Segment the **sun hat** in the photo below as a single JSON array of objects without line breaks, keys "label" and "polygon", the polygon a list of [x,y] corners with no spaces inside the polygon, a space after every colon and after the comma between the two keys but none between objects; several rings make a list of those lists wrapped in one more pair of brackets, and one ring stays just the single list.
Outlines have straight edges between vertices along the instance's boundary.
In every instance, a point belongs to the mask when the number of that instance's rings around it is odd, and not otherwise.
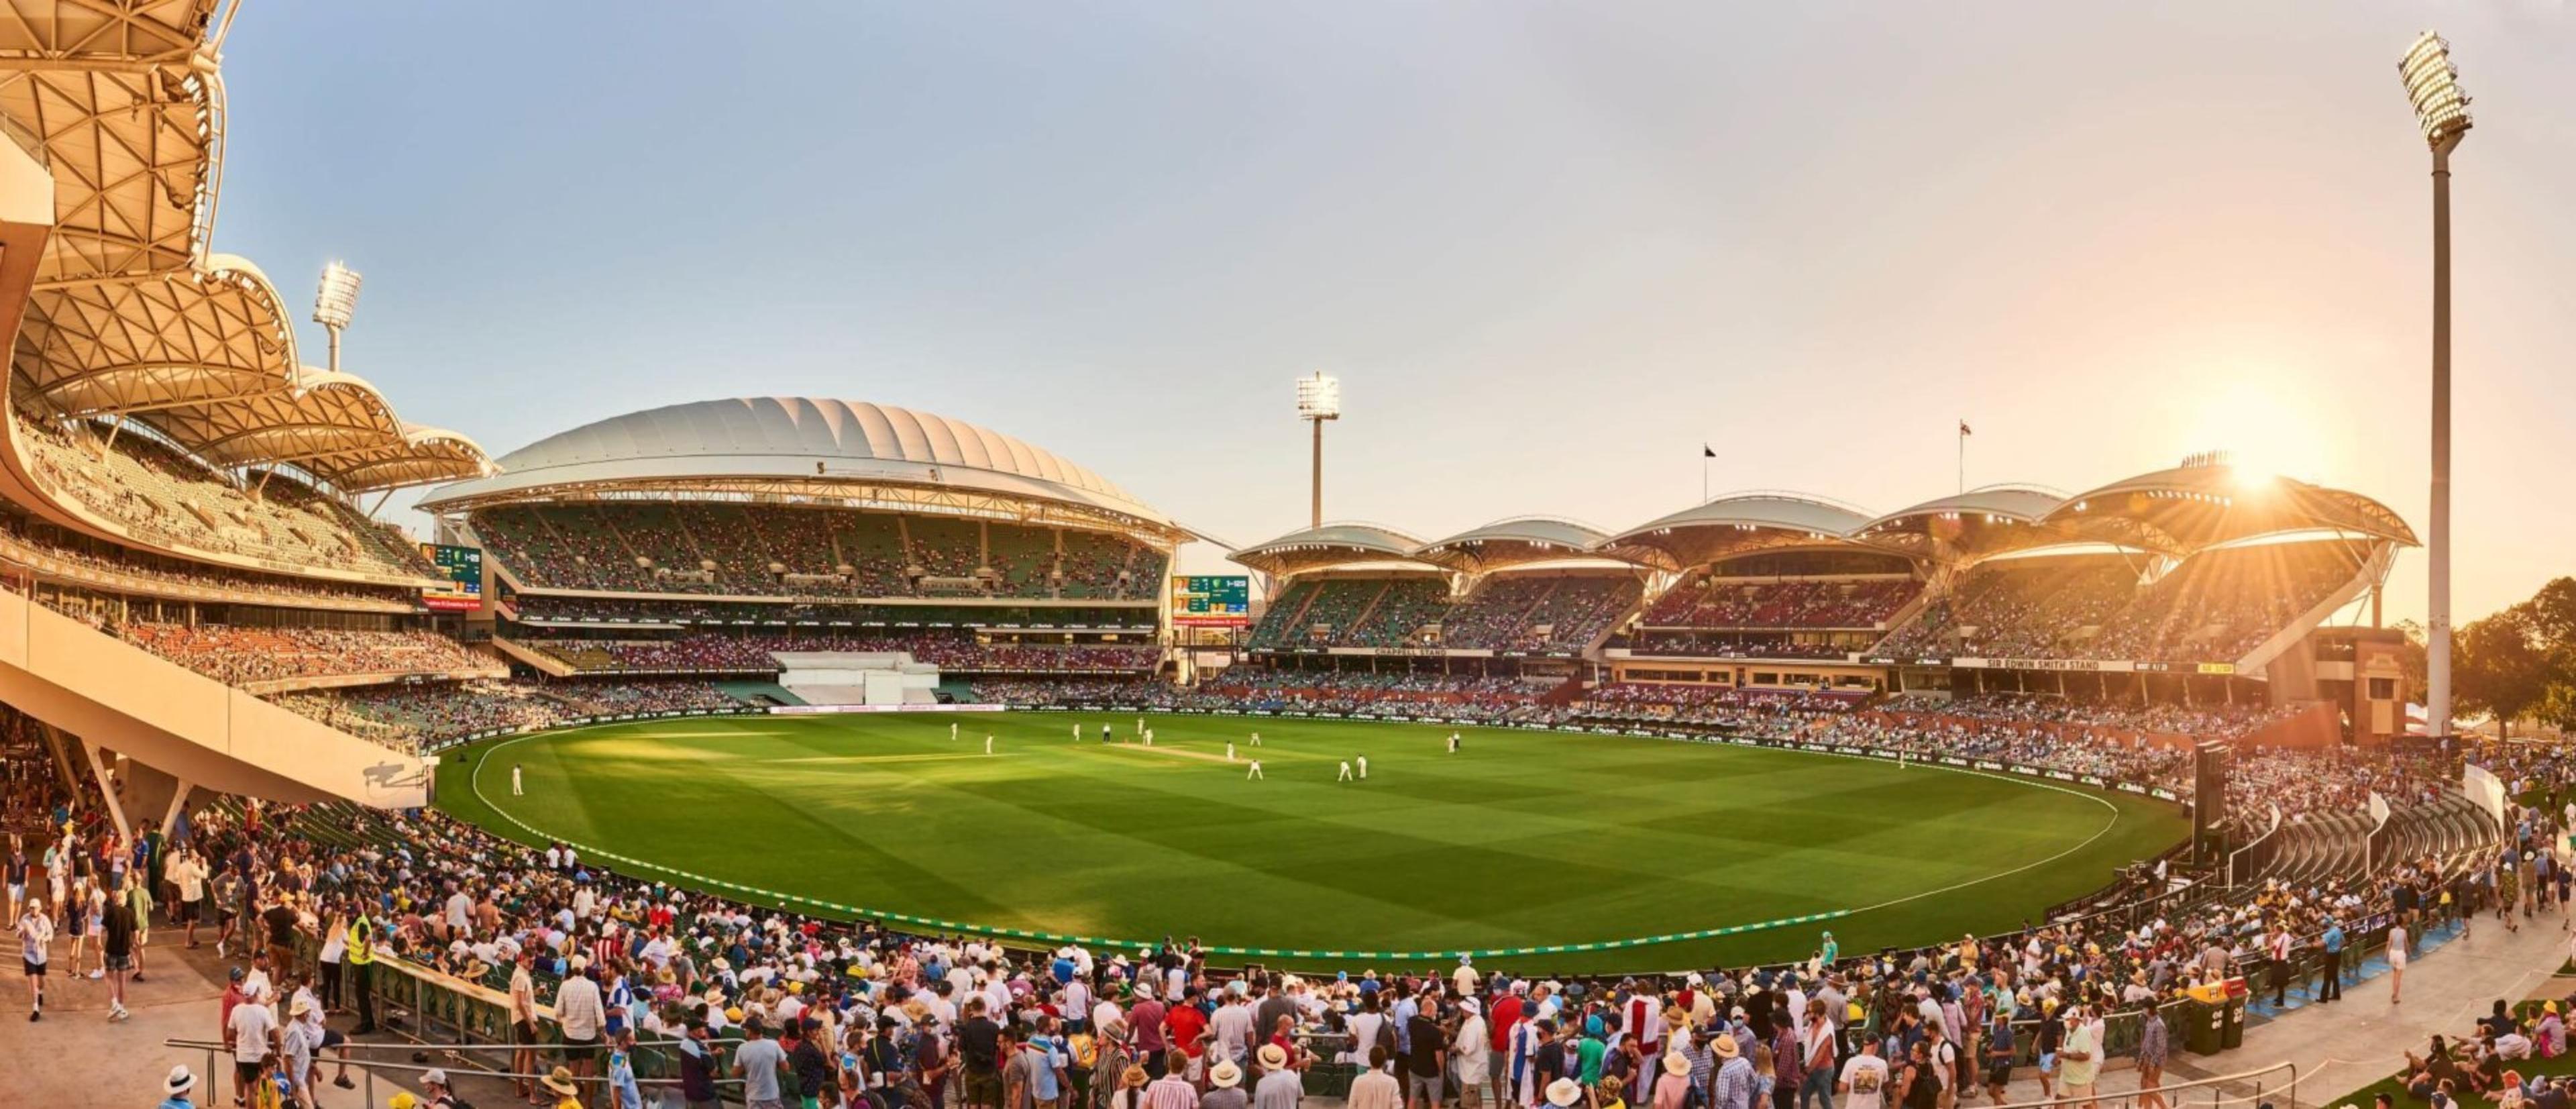
[{"label": "sun hat", "polygon": [[197,1082],[196,1076],[183,1064],[173,1066],[166,1079],[165,1084],[166,1095],[174,1097],[188,1092],[193,1089]]},{"label": "sun hat", "polygon": [[569,1068],[564,1066],[557,1066],[540,1082],[547,1088],[561,1094],[574,1097],[578,1091]]},{"label": "sun hat", "polygon": [[1718,1058],[1723,1059],[1732,1059],[1738,1057],[1740,1050],[1734,1039],[1731,1035],[1718,1035],[1713,1038],[1712,1045]]},{"label": "sun hat", "polygon": [[1263,1044],[1258,1053],[1258,1059],[1266,1070],[1275,1070],[1285,1067],[1288,1062],[1286,1052],[1278,1044]]},{"label": "sun hat", "polygon": [[1231,1088],[1239,1084],[1242,1077],[1241,1068],[1229,1059],[1218,1063],[1208,1071],[1209,1081],[1217,1088]]},{"label": "sun hat", "polygon": [[1679,1051],[1665,1053],[1662,1061],[1663,1067],[1667,1074],[1678,1076],[1686,1076],[1690,1070],[1690,1063],[1687,1057]]},{"label": "sun hat", "polygon": [[1550,1083],[1545,1090],[1545,1097],[1550,1104],[1560,1107],[1572,1107],[1583,1099],[1583,1090],[1579,1083],[1570,1078],[1559,1078]]},{"label": "sun hat", "polygon": [[1120,1088],[1130,1088],[1146,1086],[1149,1081],[1148,1072],[1141,1066],[1131,1064],[1124,1069],[1120,1076]]},{"label": "sun hat", "polygon": [[291,1005],[289,1014],[290,1018],[300,1018],[311,1012],[313,1005],[310,995],[299,994],[294,999]]}]

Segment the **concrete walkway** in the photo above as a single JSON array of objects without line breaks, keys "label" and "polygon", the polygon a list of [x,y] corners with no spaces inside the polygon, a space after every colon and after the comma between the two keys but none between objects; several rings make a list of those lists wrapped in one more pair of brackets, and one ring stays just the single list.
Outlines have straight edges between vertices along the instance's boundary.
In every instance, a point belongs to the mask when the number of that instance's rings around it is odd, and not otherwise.
[{"label": "concrete walkway", "polygon": [[[2285,1062],[2296,1066],[2296,1091],[2231,1084],[2220,1088],[2219,1103],[2264,1099],[2281,1107],[2321,1105],[2396,1072],[2408,1051],[2422,1053],[2431,1034],[2454,1036],[2467,1030],[2497,999],[2520,1000],[2550,986],[2550,978],[2569,956],[2571,935],[2564,918],[2545,913],[2510,933],[2492,916],[2473,922],[2466,936],[2447,928],[2425,938],[2402,980],[2402,1002],[2392,1003],[2392,988],[2400,984],[2389,972],[2384,957],[2373,957],[2358,970],[2365,978],[2347,985],[2340,1000],[2316,1004],[2305,991],[2314,981],[2290,990],[2284,1007],[2273,1013],[2268,990],[2250,1010],[2243,1047],[2215,1056],[2186,1055],[2177,1048],[2164,1074],[2164,1086],[2251,1072]],[[2104,1104],[2130,1104],[2137,1074],[2124,1066],[2105,1072],[2098,1086]],[[2042,1100],[2035,1076],[2017,1077],[2006,1093],[2008,1103]],[[2177,1105],[2210,1105],[2214,1095],[2205,1088]],[[2576,980],[2567,980],[2560,992],[2576,991]]]}]

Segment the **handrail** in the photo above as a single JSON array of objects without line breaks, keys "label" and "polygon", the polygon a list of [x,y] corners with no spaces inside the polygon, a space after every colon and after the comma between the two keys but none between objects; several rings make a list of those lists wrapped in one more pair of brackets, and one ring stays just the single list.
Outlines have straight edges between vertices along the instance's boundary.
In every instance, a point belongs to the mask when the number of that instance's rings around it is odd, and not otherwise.
[{"label": "handrail", "polygon": [[[2142,1094],[2151,1092],[2177,1109],[2187,1109],[2194,1104],[2216,1107],[2241,1103],[2260,1105],[2268,1102],[2277,1109],[2298,1109],[2297,1087],[2300,1080],[2297,1066],[2287,1060],[2254,1070],[2161,1086],[2152,1091],[2098,1092],[2090,1096],[2057,1098],[2000,1104],[1989,1109],[2059,1109],[2070,1105],[2103,1106],[2121,1109],[2138,1104]],[[2252,1089],[2251,1096],[2219,1097],[2226,1086]],[[2190,1101],[2188,1092],[2205,1090],[2212,1094],[2206,1101]],[[2286,1079],[2276,1083],[2267,1080],[2279,1075]]]}]

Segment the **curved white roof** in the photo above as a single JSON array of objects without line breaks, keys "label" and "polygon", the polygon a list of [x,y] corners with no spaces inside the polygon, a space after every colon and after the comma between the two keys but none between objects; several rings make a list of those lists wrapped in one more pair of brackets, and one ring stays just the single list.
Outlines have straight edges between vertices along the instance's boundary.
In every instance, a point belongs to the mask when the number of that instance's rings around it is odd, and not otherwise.
[{"label": "curved white roof", "polygon": [[611,417],[547,437],[501,458],[501,475],[442,487],[423,503],[433,510],[443,502],[565,485],[701,477],[784,478],[865,481],[962,488],[1014,497],[1068,502],[1168,522],[1098,474],[1012,436],[944,416],[887,405],[822,398],[750,397],[685,403]]},{"label": "curved white roof", "polygon": [[1417,562],[1413,554],[1422,544],[1413,536],[1381,525],[1357,521],[1333,521],[1314,528],[1305,528],[1231,552],[1228,559],[1264,572],[1285,575],[1318,568],[1365,563],[1414,564],[1426,569],[1437,568]]},{"label": "curved white roof", "polygon": [[1574,521],[1548,516],[1523,516],[1494,521],[1419,547],[1413,554],[1418,559],[1466,570],[1487,570],[1535,562],[1587,558],[1608,562],[1620,561],[1593,553],[1607,536],[1599,529]]},{"label": "curved white roof", "polygon": [[2029,486],[2004,485],[1983,487],[1958,494],[1941,497],[1888,514],[1871,521],[1858,530],[1865,532],[1912,518],[1952,514],[1986,516],[2022,523],[2036,522],[2067,499],[2064,494]]}]

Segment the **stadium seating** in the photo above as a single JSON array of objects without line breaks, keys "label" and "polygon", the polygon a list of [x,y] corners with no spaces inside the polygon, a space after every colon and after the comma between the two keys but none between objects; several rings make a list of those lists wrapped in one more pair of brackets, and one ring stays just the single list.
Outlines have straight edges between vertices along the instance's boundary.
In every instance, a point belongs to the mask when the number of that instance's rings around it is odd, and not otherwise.
[{"label": "stadium seating", "polygon": [[105,430],[72,429],[14,413],[19,442],[26,445],[38,480],[146,542],[239,557],[291,572],[305,567],[328,567],[387,577],[425,579],[438,575],[407,539],[362,517],[340,501],[313,492],[288,476],[274,475],[244,487],[131,428],[110,440]]},{"label": "stadium seating", "polygon": [[1448,647],[1531,653],[1568,653],[1587,647],[1635,604],[1643,587],[1635,579],[1622,577],[1506,577],[1487,582],[1465,601],[1451,607],[1442,619],[1442,643]]},{"label": "stadium seating", "polygon": [[474,532],[523,587],[696,595],[998,598],[1105,600],[1152,599],[1166,562],[1160,553],[1108,534],[919,515],[907,516],[800,506],[683,502],[615,502],[566,505],[493,507],[473,514]]},{"label": "stadium seating", "polygon": [[499,671],[500,665],[432,632],[129,622],[103,626],[128,641],[205,675],[235,685],[371,675],[447,675]]},{"label": "stadium seating", "polygon": [[958,672],[1143,672],[1160,662],[1161,648],[1148,644],[1082,644],[1048,645],[978,642],[973,634],[960,630],[922,630],[902,632],[763,632],[700,632],[658,639],[616,639],[527,637],[510,640],[517,646],[544,653],[584,672],[723,673],[774,673],[780,668],[771,656],[780,652],[908,652],[916,660]]},{"label": "stadium seating", "polygon": [[398,685],[278,693],[268,697],[272,702],[351,733],[394,746],[415,748],[449,738],[498,730],[549,726],[589,717],[632,713],[740,707],[740,703],[706,682],[676,681],[557,682],[473,681],[424,685]]},{"label": "stadium seating", "polygon": [[1990,563],[1969,572],[1949,599],[1928,606],[1922,619],[1890,636],[1881,649],[1887,654],[2116,659],[2139,661],[2233,661],[2320,604],[2360,572],[2353,554],[2335,542],[2318,541],[2262,544],[2201,552],[2142,589],[2136,567],[2117,557],[2014,559]]},{"label": "stadium seating", "polygon": [[374,587],[281,574],[261,573],[160,556],[79,536],[0,507],[0,552],[38,573],[81,584],[172,597],[287,606],[308,604],[392,612],[409,612],[417,608],[418,590],[400,587]]},{"label": "stadium seating", "polygon": [[1895,615],[1921,588],[1914,579],[1769,579],[1748,580],[1703,577],[1681,584],[1655,600],[1642,622],[1645,626],[1718,630],[1875,628]]}]

